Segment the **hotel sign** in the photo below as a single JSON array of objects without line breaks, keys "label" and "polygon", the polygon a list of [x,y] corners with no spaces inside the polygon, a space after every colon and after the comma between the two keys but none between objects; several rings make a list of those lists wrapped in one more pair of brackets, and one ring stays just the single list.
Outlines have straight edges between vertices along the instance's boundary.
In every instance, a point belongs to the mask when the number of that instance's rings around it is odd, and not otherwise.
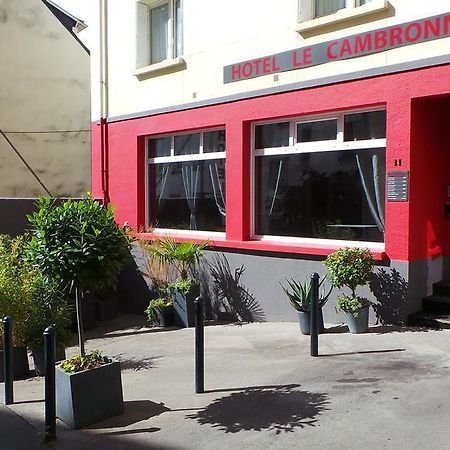
[{"label": "hotel sign", "polygon": [[430,41],[450,36],[450,13],[448,13],[362,33],[339,39],[304,47],[230,65],[224,67],[224,83],[228,83],[257,77],[269,74],[305,68],[333,61],[343,60],[372,54],[417,43]]}]

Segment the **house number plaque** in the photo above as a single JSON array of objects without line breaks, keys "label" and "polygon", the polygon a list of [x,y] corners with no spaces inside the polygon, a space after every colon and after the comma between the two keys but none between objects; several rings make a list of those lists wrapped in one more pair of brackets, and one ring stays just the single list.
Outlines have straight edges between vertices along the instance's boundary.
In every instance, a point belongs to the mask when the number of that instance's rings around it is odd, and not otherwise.
[{"label": "house number plaque", "polygon": [[388,172],[387,181],[387,201],[394,202],[404,202],[408,201],[408,193],[409,175],[409,171],[398,171],[394,172]]}]

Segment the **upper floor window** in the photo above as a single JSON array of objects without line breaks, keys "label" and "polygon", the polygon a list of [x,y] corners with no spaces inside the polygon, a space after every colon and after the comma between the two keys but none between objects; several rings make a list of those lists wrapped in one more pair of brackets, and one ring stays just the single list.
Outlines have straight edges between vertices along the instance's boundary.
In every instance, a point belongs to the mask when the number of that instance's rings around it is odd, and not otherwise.
[{"label": "upper floor window", "polygon": [[137,2],[137,37],[136,60],[136,67],[139,68],[181,56],[182,52],[182,4],[181,0],[170,0],[162,1],[144,0]]},{"label": "upper floor window", "polygon": [[314,17],[320,17],[328,15],[336,12],[343,9],[350,8],[354,8],[365,4],[370,2],[372,0],[314,0]]},{"label": "upper floor window", "polygon": [[225,129],[215,129],[204,131],[162,136],[149,138],[147,142],[148,166],[147,176],[148,182],[148,224],[154,227],[167,230],[191,230],[225,232],[226,205],[225,198]]}]

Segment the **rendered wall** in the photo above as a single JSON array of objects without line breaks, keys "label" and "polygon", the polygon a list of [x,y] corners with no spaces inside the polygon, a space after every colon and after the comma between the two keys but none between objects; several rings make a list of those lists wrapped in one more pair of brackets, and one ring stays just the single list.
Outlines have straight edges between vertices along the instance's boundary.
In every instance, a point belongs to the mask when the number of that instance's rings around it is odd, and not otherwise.
[{"label": "rendered wall", "polygon": [[[60,196],[78,196],[90,190],[90,72],[89,55],[86,51],[40,0],[1,0],[0,5],[0,97],[2,106],[0,110],[0,127],[52,194]],[[4,139],[0,135],[0,197],[33,197],[46,193]]]}]

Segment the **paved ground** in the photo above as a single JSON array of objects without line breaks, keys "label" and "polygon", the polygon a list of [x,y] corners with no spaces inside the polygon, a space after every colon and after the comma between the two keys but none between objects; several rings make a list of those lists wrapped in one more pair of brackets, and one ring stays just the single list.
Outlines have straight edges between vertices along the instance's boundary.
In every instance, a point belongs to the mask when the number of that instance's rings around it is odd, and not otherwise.
[{"label": "paved ground", "polygon": [[[450,413],[450,331],[372,328],[370,333],[352,336],[336,326],[320,337],[318,358],[309,357],[309,337],[301,336],[296,323],[273,323],[207,326],[205,333],[206,357],[205,394],[194,394],[194,329],[161,331],[138,327],[143,318],[126,316],[91,331],[88,348],[99,348],[123,361],[124,414],[82,430],[71,430],[58,421],[58,440],[46,448],[111,450],[158,449],[190,450],[251,449],[323,449],[330,450],[375,449],[442,450],[450,448],[448,421]],[[41,449],[39,432],[43,430],[43,378],[33,378],[15,383],[15,404],[8,408],[0,407],[0,450],[28,450]]]}]

